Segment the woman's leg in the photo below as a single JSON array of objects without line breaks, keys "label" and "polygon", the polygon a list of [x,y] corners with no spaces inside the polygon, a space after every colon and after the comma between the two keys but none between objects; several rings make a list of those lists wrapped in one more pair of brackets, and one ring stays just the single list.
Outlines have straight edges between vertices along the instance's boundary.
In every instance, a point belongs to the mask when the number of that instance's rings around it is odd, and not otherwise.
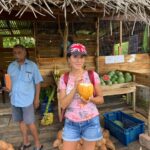
[{"label": "woman's leg", "polygon": [[82,150],[94,150],[95,148],[96,142],[94,141],[84,141],[86,140],[83,141]]},{"label": "woman's leg", "polygon": [[63,143],[63,150],[76,150],[77,148],[78,141],[75,142],[65,141]]}]

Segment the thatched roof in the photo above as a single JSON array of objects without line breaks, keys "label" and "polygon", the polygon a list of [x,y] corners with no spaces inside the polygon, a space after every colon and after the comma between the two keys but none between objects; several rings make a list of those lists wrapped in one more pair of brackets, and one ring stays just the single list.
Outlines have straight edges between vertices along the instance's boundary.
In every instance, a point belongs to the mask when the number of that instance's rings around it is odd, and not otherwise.
[{"label": "thatched roof", "polygon": [[36,18],[38,13],[39,14],[43,16],[45,16],[45,14],[48,14],[54,17],[55,17],[55,15],[52,8],[56,7],[55,8],[63,10],[65,18],[66,18],[68,8],[72,8],[71,9],[72,14],[78,15],[82,14],[82,10],[85,8],[89,8],[94,12],[97,8],[101,8],[103,11],[103,15],[110,15],[108,16],[117,15],[124,15],[127,19],[131,17],[133,18],[134,17],[136,22],[136,20],[140,20],[150,25],[150,0],[0,0],[0,14],[4,11],[10,12],[11,14],[12,10],[17,10],[16,18],[17,17],[21,17],[26,11],[30,11],[33,12],[33,13]]}]

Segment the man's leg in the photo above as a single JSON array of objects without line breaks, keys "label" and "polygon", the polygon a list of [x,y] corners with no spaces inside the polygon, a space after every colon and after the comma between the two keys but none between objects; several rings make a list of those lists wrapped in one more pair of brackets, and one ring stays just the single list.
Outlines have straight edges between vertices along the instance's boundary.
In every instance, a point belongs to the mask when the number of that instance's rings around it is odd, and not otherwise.
[{"label": "man's leg", "polygon": [[22,135],[23,139],[23,143],[24,145],[28,145],[29,144],[28,133],[28,129],[26,125],[22,120],[21,122],[20,120],[19,125]]},{"label": "man's leg", "polygon": [[36,148],[40,148],[41,146],[40,141],[39,143],[39,138],[36,126],[34,122],[35,122],[35,118],[34,109],[33,105],[29,105],[31,106],[25,107],[23,109],[23,119],[24,121],[28,126],[34,139],[35,145]]},{"label": "man's leg", "polygon": [[34,123],[33,123],[29,125],[29,128],[31,132],[34,139],[35,145],[37,148],[40,148],[41,146],[39,139],[39,138],[38,134],[37,129]]}]

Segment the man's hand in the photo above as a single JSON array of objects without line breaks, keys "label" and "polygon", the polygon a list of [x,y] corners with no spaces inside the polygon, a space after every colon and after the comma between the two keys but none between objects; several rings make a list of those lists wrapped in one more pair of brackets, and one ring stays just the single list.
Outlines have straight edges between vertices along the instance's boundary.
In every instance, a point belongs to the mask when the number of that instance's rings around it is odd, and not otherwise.
[{"label": "man's hand", "polygon": [[10,91],[7,87],[3,87],[2,90],[6,92],[10,92]]},{"label": "man's hand", "polygon": [[36,98],[34,100],[34,108],[37,109],[38,108],[40,103],[39,104],[39,100],[40,99]]}]

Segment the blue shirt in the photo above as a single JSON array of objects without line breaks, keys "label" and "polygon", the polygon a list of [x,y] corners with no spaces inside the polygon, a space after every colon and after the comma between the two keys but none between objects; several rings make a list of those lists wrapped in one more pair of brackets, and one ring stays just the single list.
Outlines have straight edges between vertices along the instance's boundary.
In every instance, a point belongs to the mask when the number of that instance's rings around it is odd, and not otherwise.
[{"label": "blue shirt", "polygon": [[35,84],[37,84],[44,80],[42,78],[42,77],[38,69],[37,65],[33,62],[27,59],[26,59],[24,63],[25,64],[19,65],[17,61],[12,62],[8,67],[8,69],[7,71],[11,78],[12,84],[12,89],[10,93],[11,103],[13,105],[17,107],[26,107],[32,104],[34,99],[35,93]]}]

